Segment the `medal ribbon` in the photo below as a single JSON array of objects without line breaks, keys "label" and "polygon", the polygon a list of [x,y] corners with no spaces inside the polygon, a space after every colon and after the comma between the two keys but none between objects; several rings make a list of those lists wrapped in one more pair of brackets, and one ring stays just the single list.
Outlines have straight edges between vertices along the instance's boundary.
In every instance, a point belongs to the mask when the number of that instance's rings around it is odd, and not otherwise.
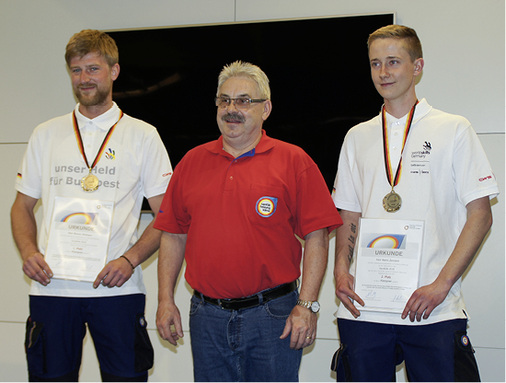
[{"label": "medal ribbon", "polygon": [[74,110],[73,114],[73,125],[74,131],[79,149],[85,161],[86,165],[89,169],[90,173],[93,168],[95,167],[104,151],[109,140],[115,128],[123,116],[123,113],[120,109],[120,115],[118,121],[110,128],[105,137],[93,162],[90,168],[89,164],[85,153],[84,146],[81,135],[79,130],[76,115]]},{"label": "medal ribbon", "polygon": [[404,131],[404,135],[400,159],[394,176],[390,158],[387,128],[386,117],[386,113],[384,105],[382,111],[382,123],[383,137],[384,159],[385,166],[387,178],[389,183],[392,187],[392,191],[397,184],[398,184],[402,170],[402,156],[411,126],[415,112],[415,110],[418,100],[417,100],[411,109],[407,117],[406,125]]}]

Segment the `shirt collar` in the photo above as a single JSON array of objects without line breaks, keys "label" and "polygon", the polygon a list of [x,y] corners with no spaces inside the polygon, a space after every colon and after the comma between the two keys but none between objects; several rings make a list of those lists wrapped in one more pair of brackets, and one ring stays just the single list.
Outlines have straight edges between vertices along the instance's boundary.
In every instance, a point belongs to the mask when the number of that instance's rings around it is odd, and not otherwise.
[{"label": "shirt collar", "polygon": [[422,118],[426,115],[432,110],[432,106],[428,104],[427,100],[424,98],[419,101],[415,110],[415,114],[413,120],[414,121],[418,120]]},{"label": "shirt collar", "polygon": [[[385,112],[386,117],[388,126],[397,123],[404,125],[407,119],[409,113],[405,115],[400,118],[396,118],[396,117],[387,112]],[[415,111],[416,113],[416,110]]]},{"label": "shirt collar", "polygon": [[[432,106],[428,104],[427,100],[423,97],[418,103],[415,110],[415,114],[413,118],[413,123],[422,118],[429,113],[432,108]],[[387,116],[388,116],[387,120],[390,121],[406,121],[407,114],[399,119],[396,119],[396,118],[392,116],[387,112]],[[379,118],[381,122],[382,114],[382,110],[381,108],[378,118],[379,116]]]},{"label": "shirt collar", "polygon": [[[266,135],[266,131],[262,128],[262,136],[259,142],[254,149],[253,154],[257,154],[266,152],[275,146],[275,140],[270,137]],[[231,155],[223,150],[223,136],[220,136],[219,138],[208,146],[208,150],[213,153],[227,156]]]},{"label": "shirt collar", "polygon": [[112,106],[109,110],[98,116],[92,119],[90,119],[81,114],[79,110],[79,102],[76,106],[74,110],[79,125],[79,129],[84,129],[83,128],[92,124],[95,127],[99,128],[100,130],[107,131],[118,121],[120,114],[120,109],[114,101]]}]

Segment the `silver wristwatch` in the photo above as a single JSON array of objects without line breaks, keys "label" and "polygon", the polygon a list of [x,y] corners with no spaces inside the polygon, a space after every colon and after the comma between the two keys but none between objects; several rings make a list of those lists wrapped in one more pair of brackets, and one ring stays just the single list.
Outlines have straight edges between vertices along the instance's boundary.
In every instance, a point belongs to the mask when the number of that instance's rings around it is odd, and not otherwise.
[{"label": "silver wristwatch", "polygon": [[298,299],[296,304],[306,308],[310,310],[314,313],[317,313],[320,309],[320,305],[318,301],[307,301]]}]

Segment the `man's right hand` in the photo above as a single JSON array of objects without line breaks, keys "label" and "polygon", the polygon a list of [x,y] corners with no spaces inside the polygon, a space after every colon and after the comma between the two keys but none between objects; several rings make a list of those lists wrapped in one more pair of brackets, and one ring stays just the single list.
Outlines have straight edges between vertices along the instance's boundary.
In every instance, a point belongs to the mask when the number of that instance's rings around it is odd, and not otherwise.
[{"label": "man's right hand", "polygon": [[336,296],[341,302],[355,318],[360,317],[360,311],[356,307],[353,302],[354,301],[358,302],[362,307],[366,303],[355,293],[353,289],[354,281],[354,277],[346,271],[335,276],[336,282]]},{"label": "man's right hand", "polygon": [[43,255],[39,252],[35,252],[30,255],[24,259],[23,266],[23,270],[26,275],[30,278],[40,283],[45,286],[49,284],[53,276],[53,272],[49,266],[46,262]]},{"label": "man's right hand", "polygon": [[166,340],[173,345],[177,345],[177,341],[184,336],[181,323],[181,318],[179,310],[175,304],[171,304],[159,303],[157,312],[156,321],[158,331],[162,339]]}]

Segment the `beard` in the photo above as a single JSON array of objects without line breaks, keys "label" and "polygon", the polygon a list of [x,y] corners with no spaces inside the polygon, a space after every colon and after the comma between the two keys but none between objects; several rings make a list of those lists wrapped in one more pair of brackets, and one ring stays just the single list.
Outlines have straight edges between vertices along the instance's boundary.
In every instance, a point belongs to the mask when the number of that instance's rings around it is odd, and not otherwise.
[{"label": "beard", "polygon": [[[95,84],[80,84],[75,88],[74,92],[80,104],[87,107],[92,106],[101,105],[107,101],[112,91],[112,86],[105,88],[101,88]],[[81,87],[84,88],[91,87],[89,86],[94,86],[94,91],[81,92]]]}]

